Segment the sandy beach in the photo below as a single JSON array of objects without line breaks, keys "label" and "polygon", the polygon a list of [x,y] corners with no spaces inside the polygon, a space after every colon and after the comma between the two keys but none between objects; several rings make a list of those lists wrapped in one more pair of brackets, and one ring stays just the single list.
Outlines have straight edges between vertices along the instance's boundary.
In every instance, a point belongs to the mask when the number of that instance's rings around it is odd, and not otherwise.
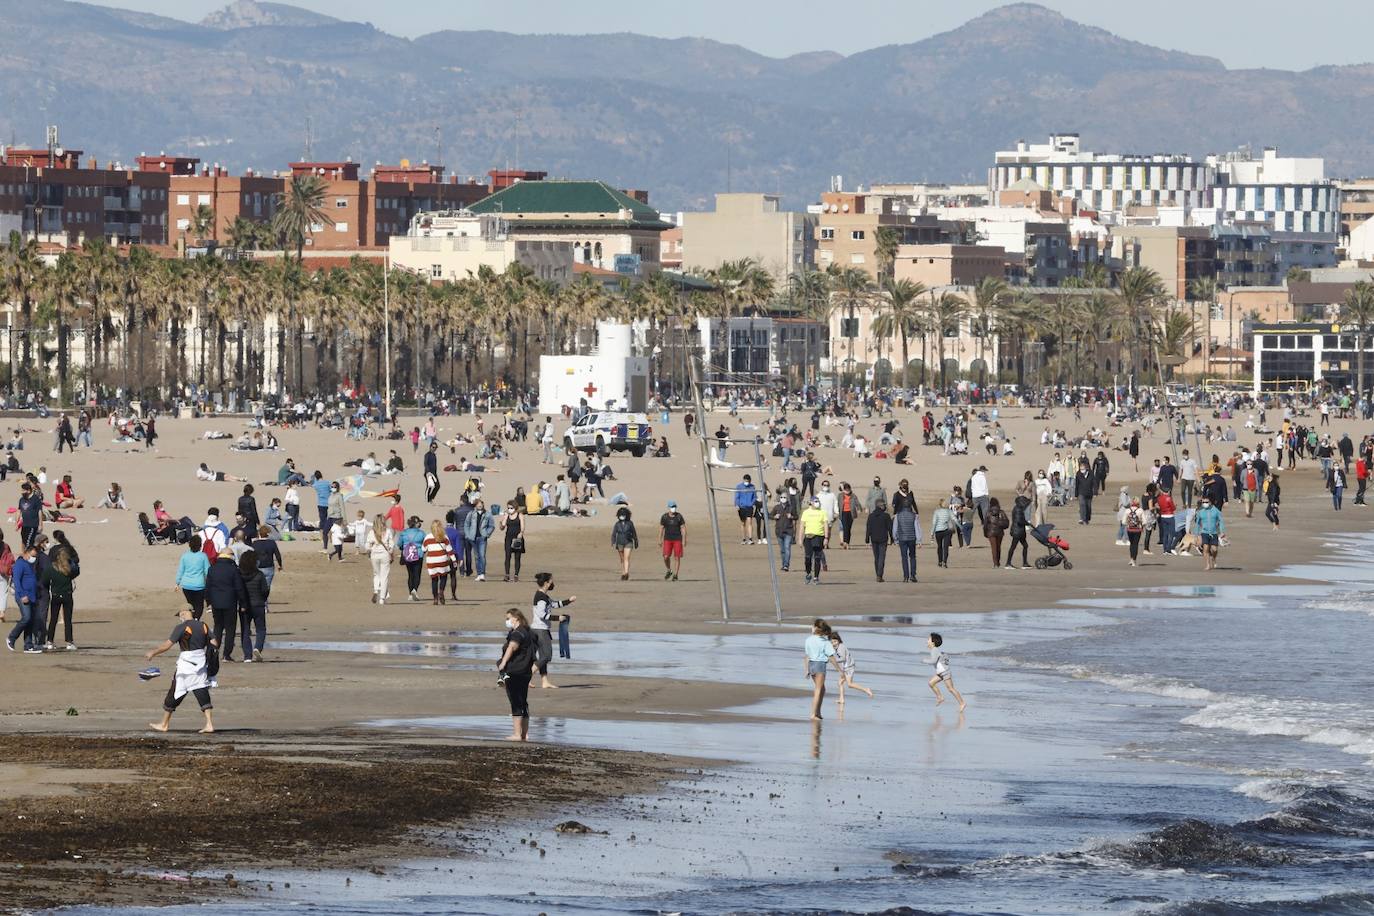
[{"label": "sandy beach", "polygon": [[[200,522],[212,505],[230,515],[243,484],[199,482],[193,474],[199,461],[255,483],[260,513],[280,488],[268,485],[287,456],[303,471],[342,477],[344,461],[396,447],[408,466],[398,482],[406,511],[432,520],[456,503],[465,474],[446,473],[437,503],[426,506],[419,458],[408,443],[360,443],[317,429],[281,431],[279,452],[239,453],[201,435],[208,428],[242,432],[244,419],[160,420],[157,449],[111,443],[107,427],[97,426],[95,449],[55,455],[50,420],[4,420],[27,429],[23,468],[45,467],[51,484],[70,472],[78,494],[93,506],[111,480],[123,484],[131,511],[85,508],[64,529],[82,557],[76,595],[76,652],[0,653],[0,813],[13,831],[18,815],[98,801],[104,830],[138,831],[149,839],[159,831],[143,809],[150,777],[190,792],[206,759],[264,758],[286,793],[296,780],[337,780],[346,798],[354,798],[340,754],[395,773],[397,795],[441,765],[459,773],[468,792],[501,767],[561,766],[569,794],[613,797],[636,791],[688,765],[680,760],[552,746],[527,748],[357,732],[360,722],[432,716],[488,716],[505,723],[508,709],[492,673],[506,607],[529,608],[536,570],[556,572],[559,596],[575,595],[572,654],[579,658],[578,633],[596,634],[601,675],[554,676],[564,690],[532,690],[533,715],[576,719],[740,721],[738,709],[759,701],[794,698],[798,719],[806,715],[804,693],[757,683],[675,677],[654,661],[653,636],[659,633],[667,661],[673,633],[729,637],[739,626],[773,624],[766,547],[741,545],[727,493],[719,496],[733,624],[721,623],[699,453],[673,415],[671,459],[612,457],[617,478],[604,486],[630,497],[641,539],[630,581],[621,582],[609,538],[614,511],[594,500],[587,518],[533,518],[521,582],[501,582],[499,545],[493,539],[487,582],[462,581],[459,604],[404,603],[404,568],[393,568],[391,605],[370,604],[370,568],[348,545],[345,563],[327,562],[316,539],[283,543],[285,568],[274,584],[265,664],[226,666],[214,695],[219,736],[198,737],[199,716],[189,707],[174,717],[170,736],[150,738],[145,723],[156,717],[167,679],[140,682],[143,653],[163,640],[182,601],[172,583],[180,546],[146,546],[137,533],[136,513],[161,498],[171,513]],[[1169,452],[1162,435],[1143,439],[1138,473],[1125,452],[1109,451],[1112,471],[1089,527],[1078,527],[1075,505],[1051,510],[1050,519],[1071,543],[1072,571],[992,569],[981,531],[940,570],[931,544],[919,550],[920,583],[895,582],[896,551],[888,552],[889,581],[878,584],[860,534],[849,552],[833,544],[823,587],[804,587],[798,558],[781,584],[786,626],[796,630],[812,616],[917,614],[1048,608],[1059,602],[1169,585],[1274,583],[1273,569],[1315,557],[1327,535],[1369,530],[1362,506],[1333,512],[1314,460],[1285,473],[1282,532],[1228,504],[1226,518],[1231,541],[1216,572],[1203,572],[1201,559],[1152,555],[1134,569],[1115,545],[1114,495],[1121,484],[1142,491],[1150,461]],[[927,527],[930,509],[979,464],[987,464],[993,494],[1009,507],[1012,488],[1026,470],[1044,468],[1055,450],[1038,444],[1044,425],[1074,433],[1107,422],[1103,413],[1088,410],[1077,424],[1066,410],[1047,421],[1032,420],[1032,410],[1009,409],[1000,416],[1016,447],[1016,455],[949,457],[913,444],[913,466],[857,458],[836,448],[817,451],[836,487],[847,480],[862,497],[876,474],[890,492],[900,478],[910,479]],[[24,826],[26,841],[5,843],[15,861],[40,868],[8,873],[0,892],[12,907],[69,902],[72,886],[106,887],[111,869],[148,867],[149,853],[64,831],[49,817]],[[243,820],[275,851],[295,844],[294,863],[367,848],[419,823],[457,823],[500,806],[477,791],[469,807],[374,806],[361,813],[376,832],[323,820],[288,824],[289,818]],[[511,456],[483,475],[485,496],[494,504],[558,474],[533,441],[511,444]],[[656,545],[657,520],[669,498],[677,501],[688,523],[682,580],[665,583]],[[173,901],[183,890],[135,880],[117,900]],[[475,432],[475,417],[438,418],[439,435]],[[632,662],[616,663],[615,634],[638,634]],[[490,658],[448,652],[459,639],[490,643]],[[898,413],[908,441],[920,442],[918,414]],[[1233,422],[1242,443],[1259,441],[1239,415]],[[371,515],[387,504],[372,498],[348,504]],[[1204,444],[1205,455],[1228,456],[1235,443]],[[1333,420],[1332,432],[1360,435],[1355,421]],[[314,518],[313,492],[302,490],[303,518]],[[782,480],[776,457],[765,475],[770,488]],[[739,436],[766,417],[745,412]],[[4,484],[12,506],[19,490],[13,480]],[[401,642],[414,650],[373,651]],[[860,423],[876,439],[878,420]],[[732,422],[721,411],[708,422]]]}]

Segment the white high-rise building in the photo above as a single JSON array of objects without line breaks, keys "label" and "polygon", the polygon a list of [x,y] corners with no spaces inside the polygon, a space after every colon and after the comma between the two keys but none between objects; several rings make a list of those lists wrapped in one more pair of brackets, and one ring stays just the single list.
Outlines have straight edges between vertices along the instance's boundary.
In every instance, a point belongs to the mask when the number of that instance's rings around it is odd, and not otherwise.
[{"label": "white high-rise building", "polygon": [[1216,184],[1211,201],[1226,222],[1267,222],[1275,232],[1292,232],[1336,236],[1340,228],[1341,193],[1339,187],[1324,177],[1324,159],[1318,158],[1280,157],[1276,148],[1265,148],[1261,159],[1254,159],[1247,150],[1208,158],[1207,162],[1215,171]]},{"label": "white high-rise building", "polygon": [[1081,150],[1078,133],[1052,134],[1047,144],[1030,144],[1019,140],[1016,149],[997,152],[994,166],[988,171],[991,198],[1025,178],[1063,197],[1076,199],[1082,208],[1107,213],[1114,213],[1133,206],[1170,206],[1199,207],[1208,205],[1214,177],[1211,165],[1180,154],[1102,154]]}]

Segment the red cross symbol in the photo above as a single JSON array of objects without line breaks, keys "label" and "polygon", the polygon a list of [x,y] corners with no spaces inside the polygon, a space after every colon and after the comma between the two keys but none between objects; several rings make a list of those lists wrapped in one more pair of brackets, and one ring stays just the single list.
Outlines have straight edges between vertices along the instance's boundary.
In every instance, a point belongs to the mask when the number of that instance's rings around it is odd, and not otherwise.
[{"label": "red cross symbol", "polygon": [[595,393],[598,389],[594,384],[589,382],[589,384],[583,389],[588,397],[591,398]]}]

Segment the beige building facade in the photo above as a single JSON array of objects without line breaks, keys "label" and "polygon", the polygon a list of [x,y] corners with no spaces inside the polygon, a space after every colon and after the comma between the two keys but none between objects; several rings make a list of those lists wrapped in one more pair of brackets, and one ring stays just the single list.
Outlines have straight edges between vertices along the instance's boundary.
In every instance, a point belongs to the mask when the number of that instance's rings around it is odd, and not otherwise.
[{"label": "beige building facade", "polygon": [[682,264],[684,271],[717,269],[724,262],[750,258],[783,282],[790,274],[813,268],[814,263],[816,215],[782,210],[779,196],[759,193],[725,193],[716,195],[715,211],[683,213],[682,226]]},{"label": "beige building facade", "polygon": [[477,216],[465,211],[420,214],[412,220],[409,232],[403,236],[392,236],[389,241],[390,260],[393,265],[427,276],[433,281],[455,282],[476,274],[483,265],[500,274],[515,262],[524,265],[539,279],[562,285],[569,283],[573,276],[573,245],[568,241],[512,237],[503,219],[495,216]]}]

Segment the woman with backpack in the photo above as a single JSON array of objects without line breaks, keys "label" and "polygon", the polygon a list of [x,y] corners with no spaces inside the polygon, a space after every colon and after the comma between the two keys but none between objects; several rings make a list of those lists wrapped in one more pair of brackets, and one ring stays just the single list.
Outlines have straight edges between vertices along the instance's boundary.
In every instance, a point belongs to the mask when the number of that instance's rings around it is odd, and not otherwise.
[{"label": "woman with backpack", "polygon": [[1004,535],[1010,525],[1010,520],[1002,508],[999,500],[995,497],[991,497],[984,517],[983,532],[989,543],[993,568],[1001,567],[1001,547]]},{"label": "woman with backpack", "polygon": [[617,511],[616,519],[612,531],[612,545],[619,557],[621,570],[620,577],[622,581],[628,580],[630,573],[630,561],[633,550],[638,549],[639,545],[637,531],[633,522],[630,509],[625,506],[620,506]]},{"label": "woman with backpack", "polygon": [[1139,500],[1133,498],[1128,506],[1121,511],[1121,522],[1125,529],[1129,548],[1129,566],[1136,567],[1141,537],[1144,527],[1144,514],[1140,506]]},{"label": "woman with backpack", "polygon": [[396,536],[395,542],[407,571],[408,601],[419,601],[418,591],[424,560],[423,544],[425,539],[425,534],[421,527],[421,521],[418,516],[411,516],[408,521],[408,526]]},{"label": "woman with backpack", "polygon": [[504,686],[510,704],[513,730],[507,741],[527,741],[529,725],[528,693],[532,675],[535,655],[535,641],[525,616],[516,607],[507,610],[505,623],[507,634],[502,654],[497,666],[499,683]]}]

